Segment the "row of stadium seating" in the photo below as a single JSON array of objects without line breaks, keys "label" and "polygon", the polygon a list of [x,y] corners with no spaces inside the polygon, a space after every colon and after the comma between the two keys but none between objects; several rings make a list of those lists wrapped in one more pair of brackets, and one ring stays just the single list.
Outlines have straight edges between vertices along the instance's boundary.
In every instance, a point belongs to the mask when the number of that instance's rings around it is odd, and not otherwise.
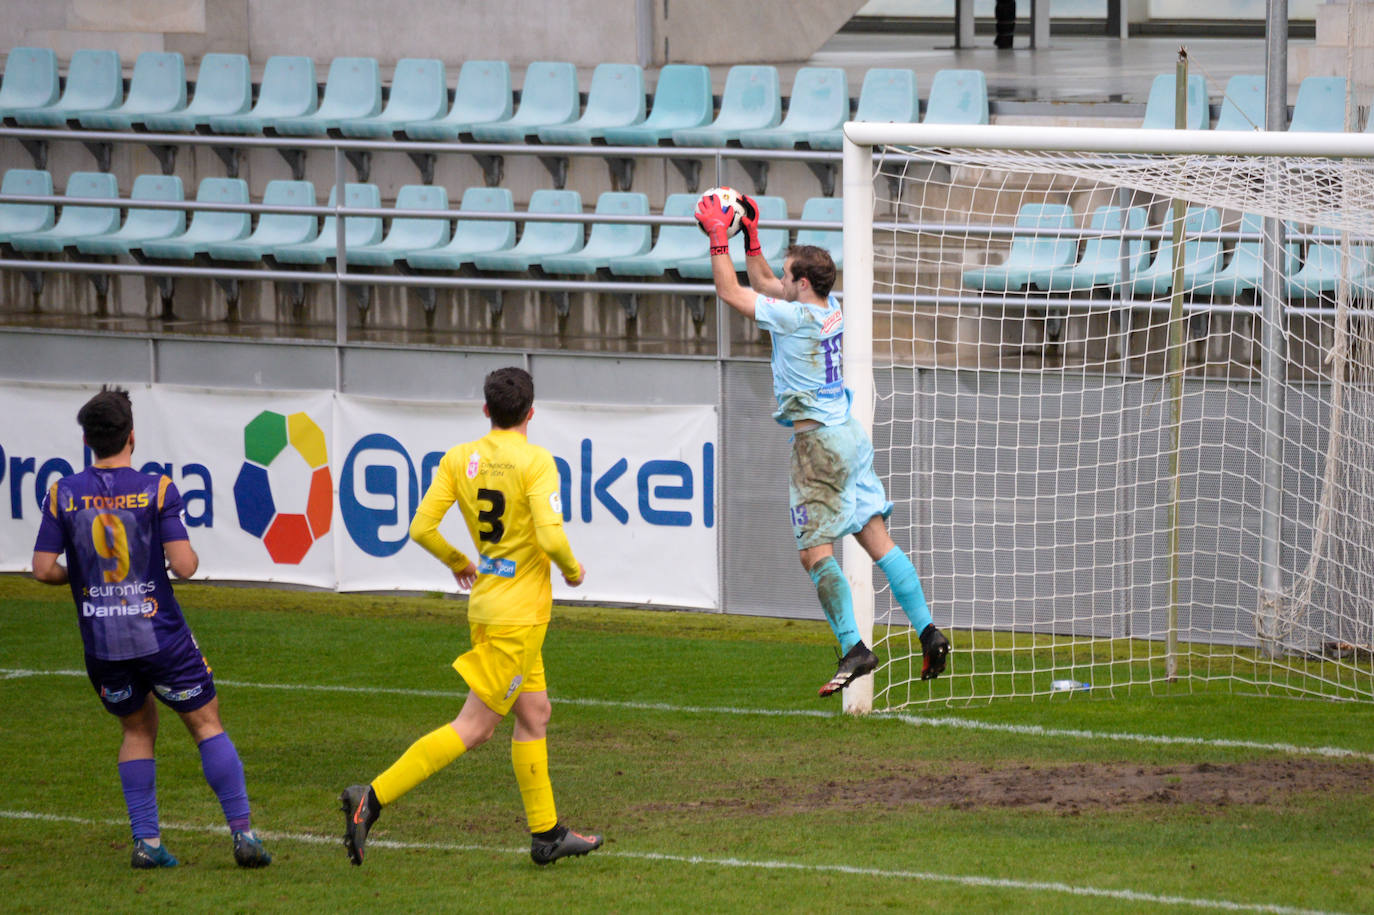
[{"label": "row of stadium seating", "polygon": [[[1021,206],[1015,227],[1038,234],[1014,236],[1006,259],[999,264],[963,271],[963,286],[985,292],[1016,292],[1033,288],[1043,292],[1070,293],[1106,288],[1118,294],[1127,286],[1136,297],[1157,297],[1169,294],[1173,288],[1174,243],[1171,237],[1161,238],[1152,255],[1147,239],[1125,240],[1116,232],[1145,230],[1148,221],[1144,207],[1123,208],[1103,205],[1094,210],[1087,228],[1103,234],[1087,238],[1081,245],[1078,236],[1056,236],[1076,228],[1073,210],[1064,204],[1034,203]],[[1227,254],[1219,237],[1204,237],[1222,230],[1222,213],[1211,207],[1192,206],[1185,211],[1182,288],[1193,297],[1232,297],[1259,289],[1263,268],[1260,240],[1238,240]],[[1285,245],[1283,276],[1285,296],[1293,300],[1333,295],[1342,277],[1342,248],[1334,231],[1320,229],[1313,234],[1329,240],[1314,240],[1304,246],[1293,240]],[[1359,244],[1351,246],[1346,272],[1352,287],[1362,296],[1374,296],[1374,248]],[[1244,213],[1238,227],[1242,234],[1259,234],[1263,223],[1259,216]],[[1287,234],[1296,234],[1296,227],[1288,225]]]},{"label": "row of stadium seating", "polygon": [[[1308,76],[1301,81],[1287,129],[1293,131],[1343,132],[1345,128],[1347,81],[1344,77]],[[1213,130],[1265,130],[1267,122],[1266,81],[1263,75],[1237,74],[1229,79],[1224,90],[1218,117]],[[1176,78],[1174,74],[1163,74],[1154,78],[1141,127],[1161,129],[1176,128]],[[1185,126],[1189,129],[1207,129],[1210,124],[1206,79],[1200,75],[1189,75],[1186,87],[1187,109]],[[1374,132],[1374,116],[1365,125],[1365,132]]]}]

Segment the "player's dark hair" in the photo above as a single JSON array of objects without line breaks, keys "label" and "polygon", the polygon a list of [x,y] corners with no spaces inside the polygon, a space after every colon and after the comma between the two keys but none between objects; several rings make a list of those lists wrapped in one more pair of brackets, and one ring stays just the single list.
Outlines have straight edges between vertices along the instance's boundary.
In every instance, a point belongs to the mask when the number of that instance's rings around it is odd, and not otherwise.
[{"label": "player's dark hair", "polygon": [[533,380],[529,373],[519,367],[506,367],[494,371],[487,375],[484,382],[484,394],[491,421],[500,428],[514,428],[525,420],[534,400],[534,387]]},{"label": "player's dark hair", "polygon": [[822,299],[826,298],[833,288],[836,278],[836,268],[833,260],[827,251],[820,247],[809,245],[792,245],[786,250],[784,258],[792,258],[792,274],[795,281],[804,278],[808,280],[813,291]]},{"label": "player's dark hair", "polygon": [[82,427],[86,443],[91,449],[97,459],[103,459],[119,453],[125,446],[133,427],[133,417],[131,401],[126,389],[104,385],[99,393],[86,402],[77,414],[77,422]]}]

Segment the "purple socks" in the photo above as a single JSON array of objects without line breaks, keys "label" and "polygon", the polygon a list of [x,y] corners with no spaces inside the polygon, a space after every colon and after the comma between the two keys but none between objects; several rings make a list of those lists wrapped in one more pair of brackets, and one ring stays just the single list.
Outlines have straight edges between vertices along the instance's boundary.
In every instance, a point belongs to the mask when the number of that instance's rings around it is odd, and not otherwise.
[{"label": "purple socks", "polygon": [[234,745],[226,733],[221,733],[199,743],[203,774],[218,798],[231,832],[248,831],[251,827],[250,810],[243,767]]},{"label": "purple socks", "polygon": [[156,766],[154,759],[136,759],[118,763],[120,780],[127,807],[133,840],[157,838],[160,834],[155,783]]}]

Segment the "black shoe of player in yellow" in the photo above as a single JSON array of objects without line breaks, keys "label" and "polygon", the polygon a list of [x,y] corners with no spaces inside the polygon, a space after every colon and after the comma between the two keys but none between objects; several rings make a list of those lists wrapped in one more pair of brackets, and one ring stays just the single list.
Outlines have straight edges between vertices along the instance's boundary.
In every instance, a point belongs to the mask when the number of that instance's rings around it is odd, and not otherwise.
[{"label": "black shoe of player in yellow", "polygon": [[878,657],[861,641],[853,646],[839,662],[836,674],[819,689],[819,696],[825,697],[841,690],[856,678],[872,672],[878,665]]},{"label": "black shoe of player in yellow", "polygon": [[340,796],[340,800],[345,819],[345,833],[343,839],[351,863],[359,867],[363,862],[364,849],[369,830],[380,815],[380,805],[370,785],[355,785],[346,788]]},{"label": "black shoe of player in yellow", "polygon": [[927,680],[934,679],[945,670],[947,656],[950,650],[950,644],[946,637],[931,623],[920,634],[919,638],[922,646],[923,662],[921,680]]},{"label": "black shoe of player in yellow", "polygon": [[560,858],[571,856],[582,856],[601,847],[604,838],[594,835],[582,835],[561,824],[546,832],[532,835],[531,857],[535,864],[543,866],[552,863]]}]

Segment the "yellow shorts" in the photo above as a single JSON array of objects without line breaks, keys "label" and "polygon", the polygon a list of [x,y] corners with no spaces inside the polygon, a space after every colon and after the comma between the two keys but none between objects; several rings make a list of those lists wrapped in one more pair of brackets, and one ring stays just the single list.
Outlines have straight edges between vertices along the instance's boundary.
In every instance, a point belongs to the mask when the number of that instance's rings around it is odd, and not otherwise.
[{"label": "yellow shorts", "polygon": [[539,692],[547,689],[541,650],[548,624],[532,626],[500,626],[481,624],[470,624],[472,648],[457,658],[452,665],[463,678],[473,692],[492,710],[503,716],[507,714],[517,697],[523,692]]}]

